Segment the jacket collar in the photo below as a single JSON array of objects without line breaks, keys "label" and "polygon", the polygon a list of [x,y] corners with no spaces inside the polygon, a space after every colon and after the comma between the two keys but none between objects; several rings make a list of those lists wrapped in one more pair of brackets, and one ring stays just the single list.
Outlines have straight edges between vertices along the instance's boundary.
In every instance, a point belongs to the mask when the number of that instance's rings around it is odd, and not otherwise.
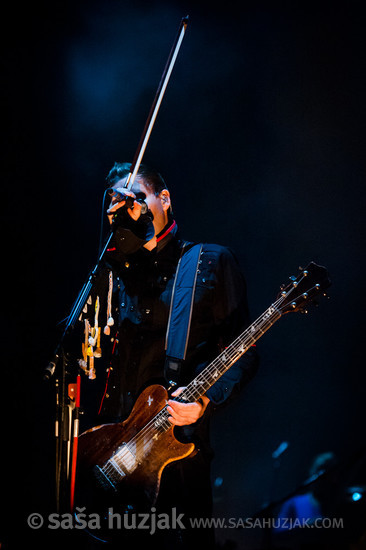
[{"label": "jacket collar", "polygon": [[178,227],[175,220],[171,219],[170,219],[166,225],[162,230],[156,237],[157,241],[157,252],[160,252],[177,233],[178,229]]}]

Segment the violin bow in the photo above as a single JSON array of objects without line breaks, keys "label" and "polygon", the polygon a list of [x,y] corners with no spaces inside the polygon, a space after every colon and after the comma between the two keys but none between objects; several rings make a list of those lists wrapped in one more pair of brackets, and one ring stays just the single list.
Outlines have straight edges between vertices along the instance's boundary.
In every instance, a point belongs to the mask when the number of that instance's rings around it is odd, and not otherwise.
[{"label": "violin bow", "polygon": [[134,157],[131,166],[131,168],[126,181],[124,187],[130,190],[131,189],[138,171],[149,139],[167,86],[176,60],[185,34],[188,23],[188,15],[181,20],[178,32],[172,47],[153,102],[147,119]]}]

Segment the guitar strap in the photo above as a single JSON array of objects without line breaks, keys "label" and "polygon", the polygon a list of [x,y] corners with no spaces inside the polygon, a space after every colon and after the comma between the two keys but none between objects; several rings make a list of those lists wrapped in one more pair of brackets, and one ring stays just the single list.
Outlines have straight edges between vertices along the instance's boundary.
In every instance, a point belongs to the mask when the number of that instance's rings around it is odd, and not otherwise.
[{"label": "guitar strap", "polygon": [[198,267],[203,244],[194,244],[185,242],[183,246],[180,258],[177,267],[172,292],[165,344],[166,356],[164,372],[165,379],[170,383],[178,384],[180,379],[181,367],[186,355],[190,329],[196,284]]}]

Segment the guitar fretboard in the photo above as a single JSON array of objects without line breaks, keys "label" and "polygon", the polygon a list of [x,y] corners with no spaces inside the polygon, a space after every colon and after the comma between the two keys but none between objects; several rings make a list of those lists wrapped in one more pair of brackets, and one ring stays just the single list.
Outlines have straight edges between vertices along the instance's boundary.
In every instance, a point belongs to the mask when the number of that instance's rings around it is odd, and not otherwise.
[{"label": "guitar fretboard", "polygon": [[272,304],[267,310],[238,337],[189,384],[176,399],[181,402],[190,402],[195,401],[200,397],[205,394],[210,387],[214,385],[219,378],[266,332],[281,316],[281,312],[276,308],[276,304]]}]

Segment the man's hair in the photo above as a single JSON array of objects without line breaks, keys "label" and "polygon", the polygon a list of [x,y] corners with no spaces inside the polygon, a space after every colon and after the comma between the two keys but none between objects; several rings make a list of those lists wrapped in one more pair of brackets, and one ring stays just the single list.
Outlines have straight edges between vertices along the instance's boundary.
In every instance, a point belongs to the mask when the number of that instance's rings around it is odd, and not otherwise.
[{"label": "man's hair", "polygon": [[[137,175],[142,177],[145,183],[152,191],[157,197],[163,189],[167,189],[165,182],[161,174],[154,169],[144,164],[140,164]],[[124,163],[116,162],[112,168],[106,178],[106,180],[108,187],[113,186],[116,182],[125,177],[130,173],[131,169],[131,163],[124,162]]]}]

